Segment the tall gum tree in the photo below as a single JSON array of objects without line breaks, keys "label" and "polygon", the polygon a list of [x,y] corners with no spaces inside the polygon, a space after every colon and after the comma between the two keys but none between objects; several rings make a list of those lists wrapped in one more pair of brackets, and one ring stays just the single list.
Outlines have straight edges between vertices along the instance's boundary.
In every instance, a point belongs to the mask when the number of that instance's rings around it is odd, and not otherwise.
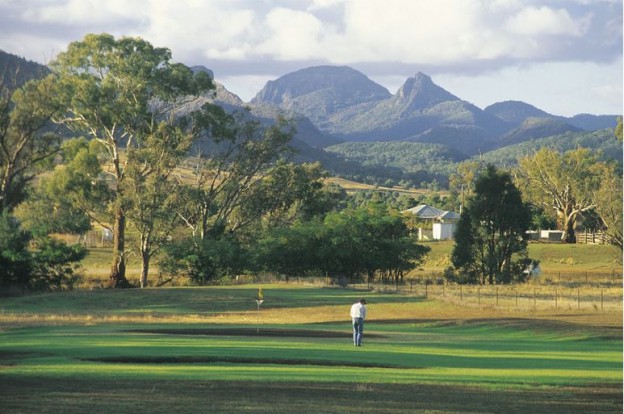
[{"label": "tall gum tree", "polygon": [[47,160],[60,149],[60,137],[50,131],[47,127],[53,115],[59,111],[59,106],[55,98],[56,94],[53,78],[49,77],[28,82],[19,88],[6,77],[2,76],[0,80],[0,210],[11,212],[25,197],[27,185],[31,182],[45,165]]},{"label": "tall gum tree", "polygon": [[[273,167],[276,162],[292,151],[289,145],[295,132],[293,127],[286,119],[278,118],[274,124],[267,127],[262,126],[259,122],[247,119],[241,114],[228,114],[220,107],[207,103],[195,117],[196,124],[201,130],[203,135],[198,144],[203,144],[204,149],[199,150],[193,160],[193,183],[184,189],[183,197],[186,201],[179,214],[186,225],[191,229],[193,236],[202,239],[219,236],[225,231],[235,231],[247,225],[272,209],[275,203],[270,203],[261,207],[257,203],[251,207],[250,203],[261,198],[259,193],[268,187],[262,184],[275,171]],[[282,194],[273,194],[268,197],[273,201],[277,202]],[[242,214],[254,208],[253,214]]]},{"label": "tall gum tree", "polygon": [[172,118],[166,116],[174,106],[190,96],[213,89],[214,85],[208,75],[202,72],[193,75],[192,71],[184,65],[172,63],[170,50],[166,48],[156,48],[146,41],[139,38],[124,37],[117,39],[108,34],[87,34],[83,40],[71,43],[66,52],[60,53],[50,66],[58,78],[60,97],[66,110],[56,121],[89,138],[99,141],[105,150],[104,164],[114,196],[110,206],[113,225],[113,255],[109,283],[110,287],[123,287],[129,285],[125,276],[126,264],[126,210],[128,206],[125,181],[129,158],[123,156],[124,151],[143,147],[146,140],[160,124]]},{"label": "tall gum tree", "polygon": [[594,195],[594,190],[600,188],[603,177],[604,168],[597,168],[601,165],[590,150],[581,148],[561,154],[547,148],[543,148],[533,155],[523,158],[519,162],[518,181],[524,193],[531,202],[549,209],[553,209],[562,224],[563,233],[562,241],[566,243],[576,243],[575,231],[576,222],[579,215],[596,207]]}]

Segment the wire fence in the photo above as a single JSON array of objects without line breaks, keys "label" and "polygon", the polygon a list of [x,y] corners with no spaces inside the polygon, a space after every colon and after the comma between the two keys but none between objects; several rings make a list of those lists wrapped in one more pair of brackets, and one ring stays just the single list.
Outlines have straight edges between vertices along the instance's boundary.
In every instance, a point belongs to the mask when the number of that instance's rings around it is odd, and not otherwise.
[{"label": "wire fence", "polygon": [[387,284],[368,284],[364,283],[352,285],[353,289],[363,289],[382,292],[402,294],[429,299],[439,299],[465,305],[525,310],[543,310],[548,309],[575,310],[596,310],[603,311],[623,309],[623,293],[622,284],[613,283],[581,285],[575,287],[556,284],[529,283],[516,285],[462,285],[442,283],[438,284],[420,283],[414,279],[407,283],[395,285]]}]

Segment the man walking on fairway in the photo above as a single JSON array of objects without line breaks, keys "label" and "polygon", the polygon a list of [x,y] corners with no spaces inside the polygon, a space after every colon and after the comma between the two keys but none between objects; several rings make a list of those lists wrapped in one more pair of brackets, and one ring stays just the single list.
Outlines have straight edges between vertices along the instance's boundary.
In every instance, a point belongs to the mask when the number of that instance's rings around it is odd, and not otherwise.
[{"label": "man walking on fairway", "polygon": [[362,346],[362,341],[364,321],[366,317],[366,302],[363,298],[357,302],[353,304],[350,311],[350,315],[352,319],[353,331],[353,338],[355,346]]}]

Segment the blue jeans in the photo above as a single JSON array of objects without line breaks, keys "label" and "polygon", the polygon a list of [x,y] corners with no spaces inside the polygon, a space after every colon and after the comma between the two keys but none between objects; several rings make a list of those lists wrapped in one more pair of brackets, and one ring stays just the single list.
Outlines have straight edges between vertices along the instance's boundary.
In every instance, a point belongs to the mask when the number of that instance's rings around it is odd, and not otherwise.
[{"label": "blue jeans", "polygon": [[352,319],[353,325],[353,335],[354,345],[357,346],[361,346],[362,344],[363,328],[364,324],[364,320],[361,318],[354,318]]}]

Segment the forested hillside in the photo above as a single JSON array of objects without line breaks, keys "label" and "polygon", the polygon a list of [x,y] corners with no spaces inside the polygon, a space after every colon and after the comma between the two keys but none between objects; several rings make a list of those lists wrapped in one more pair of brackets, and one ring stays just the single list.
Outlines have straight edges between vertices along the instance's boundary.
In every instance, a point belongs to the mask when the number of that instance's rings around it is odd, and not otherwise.
[{"label": "forested hillside", "polygon": [[42,65],[11,54],[0,49],[0,77],[5,83],[18,86],[31,79],[42,77],[50,71],[46,67]]},{"label": "forested hillside", "polygon": [[[452,149],[445,145],[407,142],[350,142],[327,147],[326,151],[337,154],[352,162],[356,162],[371,169],[377,168],[381,172],[384,168],[391,167],[402,172],[398,176],[396,172],[389,178],[410,179],[410,174],[415,174],[427,172],[429,180],[433,178],[443,185],[447,182],[448,176],[457,170],[457,163],[470,159],[458,151]],[[523,142],[480,154],[471,158],[503,167],[511,167],[516,165],[519,158],[532,154],[545,147],[562,153],[577,148],[586,148],[597,154],[600,160],[614,160],[622,165],[622,144],[616,140],[613,130],[609,129],[589,132],[585,131],[571,132]],[[418,187],[423,184],[417,181]]]}]

